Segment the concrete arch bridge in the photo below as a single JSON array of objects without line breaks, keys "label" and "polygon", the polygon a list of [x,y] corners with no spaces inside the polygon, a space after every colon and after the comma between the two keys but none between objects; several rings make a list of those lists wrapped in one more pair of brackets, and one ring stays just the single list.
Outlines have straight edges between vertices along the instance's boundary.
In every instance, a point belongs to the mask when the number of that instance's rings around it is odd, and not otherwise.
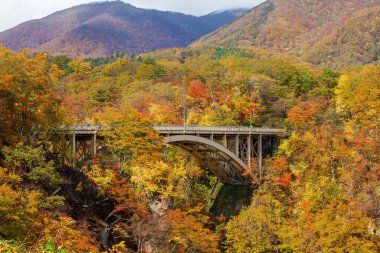
[{"label": "concrete arch bridge", "polygon": [[[285,130],[281,129],[265,128],[239,127],[212,127],[190,126],[157,126],[153,128],[163,136],[166,143],[176,146],[188,152],[199,161],[201,165],[207,168],[217,176],[221,182],[234,185],[249,185],[258,182],[263,175],[263,156],[271,155],[278,146],[280,138],[285,134]],[[87,157],[97,153],[99,147],[97,139],[101,136],[102,128],[98,126],[78,126],[66,131],[63,137],[64,141],[59,142],[53,141],[54,150],[61,150],[60,153],[66,154],[63,158],[64,162],[73,163],[77,161],[83,160]]]}]

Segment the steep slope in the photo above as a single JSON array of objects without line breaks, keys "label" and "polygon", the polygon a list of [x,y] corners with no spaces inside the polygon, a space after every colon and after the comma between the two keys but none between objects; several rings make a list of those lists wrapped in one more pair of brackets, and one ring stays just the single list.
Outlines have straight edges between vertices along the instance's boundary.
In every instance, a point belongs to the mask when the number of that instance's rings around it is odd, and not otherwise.
[{"label": "steep slope", "polygon": [[315,65],[329,66],[333,66],[337,68],[343,68],[349,65],[363,65],[369,63],[378,61],[380,58],[380,4],[371,8],[367,8],[356,12],[341,26],[336,28],[333,32],[314,44],[307,50],[303,54],[303,59]]},{"label": "steep slope", "polygon": [[34,50],[43,50],[55,54],[66,54],[76,57],[93,57],[111,55],[116,52],[139,53],[165,48],[186,46],[200,37],[215,30],[220,27],[229,23],[236,19],[238,15],[245,11],[227,11],[219,13],[215,13],[201,17],[192,16],[179,13],[140,9],[120,1],[112,2],[103,2],[77,6],[51,15],[42,19],[29,21],[0,34],[0,43],[14,50],[19,51],[24,48],[30,48]]},{"label": "steep slope", "polygon": [[[193,46],[207,45],[234,46],[251,46],[283,52],[293,55],[302,57],[315,64],[339,68],[344,65],[368,63],[376,59],[379,47],[379,17],[378,12],[379,0],[365,0],[361,1],[351,0],[268,0],[244,15],[231,24],[218,30],[194,43]],[[340,39],[343,34],[355,34],[354,41],[361,40],[360,44],[349,39],[339,44],[345,49],[337,49],[333,42]],[[356,54],[362,51],[361,45],[370,42],[370,52],[363,52],[359,60]],[[319,50],[326,50],[330,52],[327,56]]]}]

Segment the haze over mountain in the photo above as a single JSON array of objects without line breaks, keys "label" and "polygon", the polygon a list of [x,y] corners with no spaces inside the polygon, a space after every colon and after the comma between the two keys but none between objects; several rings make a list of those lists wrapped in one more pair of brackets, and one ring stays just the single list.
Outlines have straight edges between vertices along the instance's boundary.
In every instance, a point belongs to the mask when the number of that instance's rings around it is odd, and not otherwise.
[{"label": "haze over mountain", "polygon": [[244,46],[257,47],[287,53],[291,55],[300,57],[312,64],[340,68],[354,64],[364,64],[378,60],[380,52],[380,0],[339,0],[335,1],[327,0],[268,0],[250,11],[231,24],[205,36],[193,44],[193,46],[216,45],[229,47]]},{"label": "haze over mountain", "polygon": [[241,9],[218,12],[199,17],[172,12],[141,9],[120,1],[102,2],[77,6],[53,14],[41,19],[29,21],[4,32],[0,33],[0,44],[18,52],[24,48],[46,51],[52,54],[65,54],[75,57],[83,58],[105,56],[120,52],[124,52],[129,54],[147,52],[159,49],[187,46],[202,36],[211,32],[233,21],[247,10]]}]

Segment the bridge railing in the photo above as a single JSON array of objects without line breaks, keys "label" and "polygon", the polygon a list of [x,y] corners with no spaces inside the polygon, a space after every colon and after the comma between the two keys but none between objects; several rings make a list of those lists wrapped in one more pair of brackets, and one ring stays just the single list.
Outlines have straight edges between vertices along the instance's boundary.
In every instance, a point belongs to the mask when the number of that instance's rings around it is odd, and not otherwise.
[{"label": "bridge railing", "polygon": [[[232,133],[245,134],[271,134],[278,135],[285,134],[287,130],[283,129],[260,127],[262,128],[256,127],[242,127],[228,126],[218,127],[196,126],[154,126],[153,129],[161,133],[212,133],[216,134],[221,133],[219,134],[229,133],[234,134]],[[75,133],[89,133],[101,131],[107,129],[107,127],[99,125],[81,125],[80,124],[70,127],[62,127],[61,130],[65,130],[71,132],[75,131]]]},{"label": "bridge railing", "polygon": [[285,134],[287,130],[283,129],[269,128],[246,127],[236,127],[232,126],[218,127],[193,126],[156,126],[153,128],[157,131],[162,132],[181,132],[185,133],[188,132],[192,132],[225,133],[244,133],[271,134]]}]

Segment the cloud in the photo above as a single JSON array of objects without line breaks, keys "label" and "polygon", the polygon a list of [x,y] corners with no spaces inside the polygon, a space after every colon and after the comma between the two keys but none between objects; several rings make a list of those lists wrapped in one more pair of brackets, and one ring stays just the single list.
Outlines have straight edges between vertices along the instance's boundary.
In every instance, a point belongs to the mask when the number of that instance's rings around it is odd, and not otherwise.
[{"label": "cloud", "polygon": [[[0,0],[0,32],[8,29],[28,20],[41,18],[50,14],[56,11],[62,10],[80,4],[93,2],[94,1],[82,0]],[[203,15],[215,11],[238,7],[246,7],[251,8],[264,1],[264,0],[213,0],[134,0],[123,1],[142,8],[175,11],[195,15]]]},{"label": "cloud", "polygon": [[181,12],[189,14],[198,15],[202,15],[207,14],[213,11],[222,10],[231,8],[242,7],[246,7],[251,8],[255,6],[259,3],[263,2],[263,0],[208,0],[209,1],[201,0],[130,0],[129,2],[134,5],[145,8],[150,8],[162,10],[169,10]]}]

